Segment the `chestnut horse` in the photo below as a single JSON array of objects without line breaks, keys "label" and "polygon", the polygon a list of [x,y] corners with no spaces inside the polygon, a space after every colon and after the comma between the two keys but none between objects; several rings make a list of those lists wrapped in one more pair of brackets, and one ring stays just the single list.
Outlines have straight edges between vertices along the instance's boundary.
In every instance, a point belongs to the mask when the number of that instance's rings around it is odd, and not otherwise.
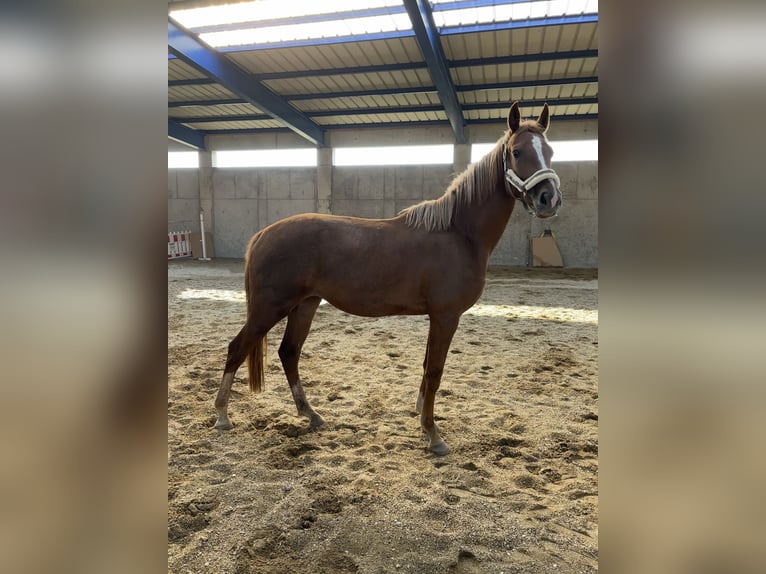
[{"label": "chestnut horse", "polygon": [[447,354],[461,315],[475,303],[483,291],[488,259],[503,233],[517,199],[534,216],[545,218],[555,216],[561,204],[558,176],[550,168],[552,150],[544,135],[550,122],[547,103],[536,120],[521,120],[518,102],[514,102],[508,114],[508,129],[491,152],[456,177],[442,197],[409,207],[392,219],[374,220],[312,213],[296,215],[279,221],[253,235],[246,252],[245,278],[247,317],[245,325],[230,344],[222,381],[215,403],[218,416],[215,428],[228,431],[232,426],[226,410],[236,369],[247,359],[252,391],[260,392],[263,380],[263,357],[267,332],[287,315],[286,329],[278,353],[299,414],[307,417],[313,430],[325,422],[308,404],[298,374],[300,352],[322,298],[346,313],[369,317],[428,314],[430,322],[422,379],[416,405],[431,452],[441,456],[450,452],[434,423],[433,408]]}]

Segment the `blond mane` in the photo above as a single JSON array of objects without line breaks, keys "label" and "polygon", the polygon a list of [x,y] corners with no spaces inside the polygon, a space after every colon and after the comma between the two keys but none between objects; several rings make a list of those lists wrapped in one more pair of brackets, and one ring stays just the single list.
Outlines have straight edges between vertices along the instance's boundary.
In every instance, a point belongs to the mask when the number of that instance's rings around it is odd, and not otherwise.
[{"label": "blond mane", "polygon": [[[424,201],[404,209],[398,214],[405,216],[406,225],[415,228],[424,228],[429,231],[446,230],[451,226],[454,214],[460,206],[468,206],[484,202],[493,192],[498,178],[502,171],[503,142],[509,137],[505,133],[497,142],[494,148],[476,163],[469,165],[467,169],[455,177],[443,195],[438,198]],[[527,131],[531,131],[542,134],[544,129],[535,121],[523,121],[514,135]]]}]

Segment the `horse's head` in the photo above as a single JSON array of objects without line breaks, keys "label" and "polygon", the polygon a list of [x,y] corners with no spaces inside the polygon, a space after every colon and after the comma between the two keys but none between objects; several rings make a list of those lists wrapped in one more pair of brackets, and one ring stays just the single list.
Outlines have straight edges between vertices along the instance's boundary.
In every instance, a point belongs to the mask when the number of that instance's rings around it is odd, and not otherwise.
[{"label": "horse's head", "polygon": [[558,176],[550,167],[553,151],[545,136],[550,120],[548,105],[546,104],[537,120],[521,121],[518,102],[514,102],[509,110],[508,121],[509,131],[505,140],[503,158],[506,186],[510,194],[524,205],[528,212],[540,218],[546,218],[556,215],[562,203]]}]

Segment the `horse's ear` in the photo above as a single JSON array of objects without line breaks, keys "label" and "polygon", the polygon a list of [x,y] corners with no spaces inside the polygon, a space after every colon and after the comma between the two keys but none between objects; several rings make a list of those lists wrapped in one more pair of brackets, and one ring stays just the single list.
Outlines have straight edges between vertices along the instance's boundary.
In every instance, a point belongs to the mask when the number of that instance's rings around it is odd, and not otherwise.
[{"label": "horse's ear", "polygon": [[550,118],[548,105],[546,102],[540,115],[537,120],[537,123],[542,127],[544,132],[548,129],[550,122]]},{"label": "horse's ear", "polygon": [[520,123],[521,118],[519,109],[519,105],[518,101],[515,101],[510,108],[507,121],[508,127],[512,133],[518,130]]}]

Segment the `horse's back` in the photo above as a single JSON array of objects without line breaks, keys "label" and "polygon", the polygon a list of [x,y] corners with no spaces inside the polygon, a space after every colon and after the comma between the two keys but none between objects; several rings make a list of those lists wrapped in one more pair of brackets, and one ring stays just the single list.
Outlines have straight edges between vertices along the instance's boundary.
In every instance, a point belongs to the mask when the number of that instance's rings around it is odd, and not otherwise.
[{"label": "horse's back", "polygon": [[472,284],[477,269],[481,267],[471,249],[459,235],[448,232],[431,232],[407,226],[403,218],[381,219],[367,219],[311,213],[293,216],[279,221],[256,234],[249,247],[247,271],[255,285],[297,297],[320,296],[342,310],[358,315],[373,316],[428,313],[434,298],[447,301],[468,300],[482,287]]}]

